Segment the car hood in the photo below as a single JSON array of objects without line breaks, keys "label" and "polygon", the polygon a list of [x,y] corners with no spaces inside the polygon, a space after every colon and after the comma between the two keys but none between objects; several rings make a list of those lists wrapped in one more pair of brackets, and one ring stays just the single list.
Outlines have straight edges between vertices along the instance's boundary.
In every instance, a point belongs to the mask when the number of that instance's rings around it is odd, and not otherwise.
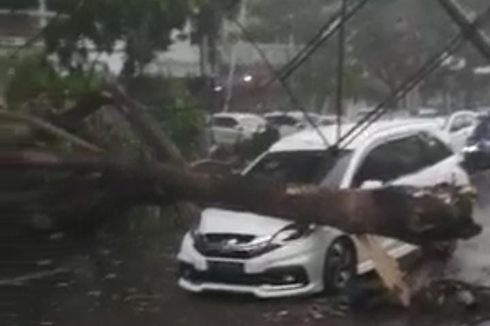
[{"label": "car hood", "polygon": [[198,231],[203,234],[216,233],[239,234],[245,234],[257,236],[264,236],[273,234],[293,222],[278,218],[263,216],[248,212],[239,212],[214,208],[207,208],[202,213]]}]

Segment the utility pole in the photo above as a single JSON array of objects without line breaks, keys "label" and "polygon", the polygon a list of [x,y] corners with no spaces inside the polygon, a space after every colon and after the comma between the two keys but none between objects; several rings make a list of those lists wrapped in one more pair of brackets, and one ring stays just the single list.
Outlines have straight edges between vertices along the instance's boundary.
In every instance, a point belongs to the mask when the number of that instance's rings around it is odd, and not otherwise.
[{"label": "utility pole", "polygon": [[[237,60],[237,51],[236,47],[241,44],[241,39],[233,39],[233,43],[230,48],[230,61],[229,65],[227,82],[225,90],[225,99],[223,107],[223,112],[228,112],[230,108],[231,101],[233,96],[233,84],[234,84]],[[238,16],[238,21],[241,26],[246,26],[247,22],[247,11],[246,0],[242,0],[240,4],[240,8]]]},{"label": "utility pole", "polygon": [[38,11],[39,9],[39,20],[40,28],[42,29],[46,27],[47,23],[47,9],[46,0],[39,0]]},{"label": "utility pole", "polygon": [[341,127],[343,111],[344,84],[344,77],[345,55],[345,17],[347,4],[347,0],[342,0],[341,9],[341,14],[339,31],[338,38],[338,56],[337,79],[336,109],[337,123],[337,142],[341,137]]},{"label": "utility pole", "polygon": [[233,94],[233,87],[235,75],[236,61],[236,43],[234,43],[231,47],[230,61],[227,81],[226,86],[226,95],[223,108],[223,112],[227,112],[229,111],[232,98]]},{"label": "utility pole", "polygon": [[488,37],[482,29],[478,28],[478,26],[474,24],[466,14],[457,1],[453,0],[439,0],[440,4],[447,14],[458,26],[464,35],[483,56],[488,60],[490,60],[490,41]]}]

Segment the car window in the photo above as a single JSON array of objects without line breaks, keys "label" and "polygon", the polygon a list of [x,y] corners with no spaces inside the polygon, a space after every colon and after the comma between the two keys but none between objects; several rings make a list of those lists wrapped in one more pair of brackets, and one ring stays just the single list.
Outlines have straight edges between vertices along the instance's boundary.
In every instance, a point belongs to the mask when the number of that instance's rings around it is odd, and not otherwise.
[{"label": "car window", "polygon": [[415,172],[423,167],[423,151],[419,137],[415,135],[386,143],[375,148],[368,154],[354,178],[354,184],[356,187],[361,186],[364,181],[371,180],[375,180],[385,182],[391,181],[405,175],[410,174]]},{"label": "car window", "polygon": [[471,127],[474,123],[474,119],[471,117],[466,115],[456,116],[452,123],[450,127],[450,131],[451,133],[456,132],[465,128]]},{"label": "car window", "polygon": [[441,141],[432,135],[428,133],[421,133],[420,138],[423,150],[424,160],[424,166],[429,166],[441,161],[453,155],[453,152]]},{"label": "car window", "polygon": [[255,118],[243,118],[242,120],[241,118],[241,123],[245,128],[253,130],[258,129],[262,124],[263,126],[263,121],[259,119]]},{"label": "car window", "polygon": [[213,120],[213,125],[219,127],[233,128],[234,127],[238,125],[237,121],[235,119],[228,117],[214,117]]},{"label": "car window", "polygon": [[[343,150],[337,153],[322,151],[298,151],[270,153],[265,156],[251,168],[247,175],[251,176],[255,176],[271,180],[290,183],[312,183],[317,184],[329,178],[330,172],[335,171],[335,175],[344,174],[338,171],[345,170],[351,151]],[[329,182],[330,185],[339,178],[333,175]]]},{"label": "car window", "polygon": [[283,116],[277,116],[267,117],[267,120],[272,124],[282,126],[295,126],[298,122],[297,120],[291,117],[285,115]]}]

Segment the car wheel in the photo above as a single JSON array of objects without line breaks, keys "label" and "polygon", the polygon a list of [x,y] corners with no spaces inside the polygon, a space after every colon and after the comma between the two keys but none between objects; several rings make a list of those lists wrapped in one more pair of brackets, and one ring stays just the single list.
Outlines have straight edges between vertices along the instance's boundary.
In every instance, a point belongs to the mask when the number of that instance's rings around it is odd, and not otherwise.
[{"label": "car wheel", "polygon": [[324,265],[323,276],[324,287],[325,291],[336,293],[343,292],[348,285],[356,278],[357,272],[357,253],[354,244],[351,239],[345,236],[336,238],[327,249]]}]

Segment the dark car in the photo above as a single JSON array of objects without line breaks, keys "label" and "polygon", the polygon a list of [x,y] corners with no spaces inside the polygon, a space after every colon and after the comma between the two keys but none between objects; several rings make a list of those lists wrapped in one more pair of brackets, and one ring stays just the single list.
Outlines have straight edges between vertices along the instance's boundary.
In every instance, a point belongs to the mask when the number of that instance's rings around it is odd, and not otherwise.
[{"label": "dark car", "polygon": [[477,125],[472,134],[468,139],[467,143],[463,151],[465,162],[466,167],[471,171],[484,170],[490,168],[490,115],[486,115],[481,117]]}]

